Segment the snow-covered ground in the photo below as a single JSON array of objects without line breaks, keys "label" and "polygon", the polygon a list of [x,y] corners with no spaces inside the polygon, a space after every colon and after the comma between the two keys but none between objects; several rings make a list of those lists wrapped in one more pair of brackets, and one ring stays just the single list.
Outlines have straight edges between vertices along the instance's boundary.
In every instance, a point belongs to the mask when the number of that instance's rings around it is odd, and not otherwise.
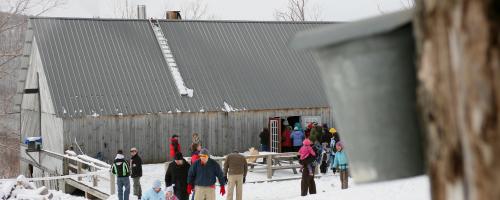
[{"label": "snow-covered ground", "polygon": [[[304,197],[300,197],[300,179],[284,181],[279,181],[267,182],[266,174],[266,170],[259,170],[251,172],[247,175],[247,182],[243,187],[244,199],[257,200],[266,200],[285,199],[300,200],[304,199],[317,200],[337,199],[346,200],[398,200],[402,199],[409,200],[430,200],[430,190],[427,176],[422,176],[411,178],[392,181],[368,184],[356,185],[352,179],[349,180],[349,188],[345,190],[340,190],[340,181],[338,175],[333,175],[331,171],[325,175],[320,175],[321,177],[315,179],[317,187],[317,194]],[[143,192],[152,187],[153,182],[157,179],[161,180],[164,186],[165,164],[143,165],[143,177],[141,181]],[[294,175],[291,170],[278,170],[272,178],[277,179],[300,178],[300,174]],[[219,189],[217,186],[217,200],[224,200],[226,196],[223,197],[218,193]]]},{"label": "snow-covered ground", "polygon": [[[258,169],[247,174],[247,182],[243,187],[244,199],[257,200],[292,199],[293,200],[328,200],[332,199],[351,200],[356,200],[360,199],[367,200],[397,200],[401,199],[410,200],[430,200],[430,190],[427,176],[421,176],[412,178],[376,183],[357,185],[351,178],[349,181],[349,188],[345,190],[340,189],[339,175],[333,175],[331,171],[325,175],[321,174],[315,180],[317,188],[317,194],[311,195],[304,197],[300,197],[300,174],[293,174],[292,170],[280,170],[275,172],[272,181],[267,180],[265,169]],[[152,164],[143,166],[143,176],[141,179],[142,188],[144,192],[151,188],[156,179],[161,180],[164,186],[165,164]],[[50,191],[53,195],[53,199],[70,200],[81,200],[85,198],[72,196],[58,191]],[[217,187],[217,200],[222,200],[227,198],[219,195],[219,187]],[[284,179],[292,179],[294,180],[276,181]],[[115,195],[109,199],[117,199]],[[5,184],[0,182],[0,188]],[[130,199],[137,199],[133,195]]]}]

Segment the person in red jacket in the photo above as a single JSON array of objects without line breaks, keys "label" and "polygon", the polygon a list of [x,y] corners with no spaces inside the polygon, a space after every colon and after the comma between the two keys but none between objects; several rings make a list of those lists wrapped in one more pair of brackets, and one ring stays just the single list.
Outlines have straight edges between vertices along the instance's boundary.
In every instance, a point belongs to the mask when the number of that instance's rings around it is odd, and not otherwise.
[{"label": "person in red jacket", "polygon": [[282,152],[291,152],[292,150],[292,141],[290,135],[291,137],[291,132],[292,128],[291,126],[287,126],[285,130],[282,134]]},{"label": "person in red jacket", "polygon": [[170,142],[170,157],[172,161],[175,157],[175,155],[177,152],[181,152],[181,147],[178,139],[179,137],[179,136],[175,134],[171,137]]}]

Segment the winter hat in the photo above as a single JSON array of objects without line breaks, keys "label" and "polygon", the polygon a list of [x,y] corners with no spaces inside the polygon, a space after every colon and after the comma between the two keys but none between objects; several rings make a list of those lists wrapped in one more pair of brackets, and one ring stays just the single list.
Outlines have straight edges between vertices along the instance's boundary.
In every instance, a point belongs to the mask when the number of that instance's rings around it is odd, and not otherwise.
[{"label": "winter hat", "polygon": [[166,187],[166,193],[170,192],[173,193],[174,193],[174,189],[173,188],[175,184],[171,184],[173,185]]},{"label": "winter hat", "polygon": [[332,134],[337,132],[336,129],[332,127],[333,128],[330,128],[329,132],[332,133]]},{"label": "winter hat", "polygon": [[125,158],[123,154],[117,154],[115,158],[116,159],[124,159]]},{"label": "winter hat", "polygon": [[161,184],[160,180],[155,180],[153,184],[153,189],[160,188],[161,188]]},{"label": "winter hat", "polygon": [[336,144],[336,147],[341,147],[343,150],[344,146],[344,145],[342,141],[338,141]]},{"label": "winter hat", "polygon": [[181,152],[177,152],[175,155],[175,160],[183,160],[183,156]]},{"label": "winter hat", "polygon": [[295,132],[296,131],[300,129],[297,127],[294,128]]},{"label": "winter hat", "polygon": [[200,151],[199,155],[207,155],[208,157],[209,153],[208,149],[204,148]]},{"label": "winter hat", "polygon": [[303,146],[304,145],[308,146],[311,145],[311,141],[309,139],[305,139],[303,142]]}]

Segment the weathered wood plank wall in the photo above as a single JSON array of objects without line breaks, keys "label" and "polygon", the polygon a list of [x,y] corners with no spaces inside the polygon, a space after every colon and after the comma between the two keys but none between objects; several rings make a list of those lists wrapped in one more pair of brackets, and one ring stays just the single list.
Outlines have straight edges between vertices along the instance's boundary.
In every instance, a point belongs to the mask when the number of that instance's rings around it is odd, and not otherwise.
[{"label": "weathered wood plank wall", "polygon": [[200,134],[204,145],[210,150],[212,155],[224,155],[236,149],[241,151],[246,150],[250,147],[259,147],[258,135],[262,128],[267,127],[267,121],[269,117],[280,116],[304,116],[313,115],[322,116],[323,121],[331,125],[333,120],[328,108],[316,108],[311,109],[267,110],[260,111],[224,112],[157,114],[128,116],[108,116],[64,119],[64,148],[68,148],[76,139],[87,155],[94,156],[100,151],[103,155],[105,160],[111,161],[114,157],[117,150],[121,148],[125,151],[134,146],[138,148],[145,162],[154,163],[166,161],[169,149],[168,140],[174,134],[179,135],[183,154],[190,155],[189,147],[192,133],[196,132]]}]

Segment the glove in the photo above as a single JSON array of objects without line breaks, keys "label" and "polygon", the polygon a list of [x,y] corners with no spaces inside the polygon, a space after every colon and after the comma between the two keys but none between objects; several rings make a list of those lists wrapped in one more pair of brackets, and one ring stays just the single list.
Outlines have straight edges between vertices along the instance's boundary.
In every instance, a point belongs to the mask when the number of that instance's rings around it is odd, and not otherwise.
[{"label": "glove", "polygon": [[246,176],[244,176],[243,179],[243,183],[247,182],[246,181]]},{"label": "glove", "polygon": [[221,196],[225,196],[223,195],[227,192],[225,192],[225,188],[224,185],[221,185],[220,188],[220,192]]},{"label": "glove", "polygon": [[193,188],[192,184],[188,184],[187,187],[187,191],[188,195],[191,194]]}]

